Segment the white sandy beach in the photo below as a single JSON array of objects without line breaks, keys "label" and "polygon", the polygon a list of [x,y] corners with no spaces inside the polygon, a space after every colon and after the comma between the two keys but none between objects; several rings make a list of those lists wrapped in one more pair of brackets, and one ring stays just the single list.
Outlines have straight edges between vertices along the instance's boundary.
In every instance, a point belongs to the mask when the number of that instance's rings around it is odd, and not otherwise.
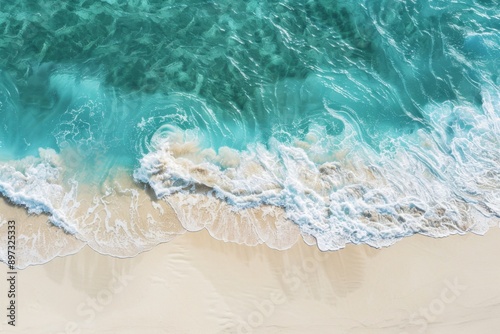
[{"label": "white sandy beach", "polygon": [[[470,234],[439,239],[417,236],[403,240],[391,247],[379,250],[364,246],[351,245],[340,251],[323,253],[301,242],[285,252],[273,250],[264,245],[252,247],[214,240],[204,231],[185,234],[168,243],[157,246],[153,250],[128,259],[119,259],[99,254],[87,247],[75,255],[56,258],[48,263],[18,271],[18,311],[16,327],[7,326],[5,315],[0,328],[2,333],[305,333],[497,333],[500,328],[500,229],[493,228],[484,236]],[[6,280],[1,279],[0,291],[7,291]],[[6,299],[5,295],[0,304],[5,311]],[[2,276],[6,277],[6,266],[2,265]]]}]

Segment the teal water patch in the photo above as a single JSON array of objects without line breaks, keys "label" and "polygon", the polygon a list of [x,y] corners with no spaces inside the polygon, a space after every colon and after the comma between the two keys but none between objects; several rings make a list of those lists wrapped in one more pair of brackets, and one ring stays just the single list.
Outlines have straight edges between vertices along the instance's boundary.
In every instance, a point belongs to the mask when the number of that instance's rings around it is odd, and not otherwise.
[{"label": "teal water patch", "polygon": [[[332,85],[337,86],[338,94],[329,97],[330,102],[343,109],[369,129],[368,134],[377,135],[379,122],[395,122],[396,126],[422,121],[421,108],[428,103],[460,99],[470,101],[480,99],[481,69],[495,72],[495,34],[497,13],[494,6],[471,2],[444,8],[440,2],[399,2],[389,5],[383,1],[353,3],[341,1],[281,2],[273,1],[241,3],[208,1],[183,3],[144,1],[137,2],[81,1],[76,4],[53,6],[48,2],[42,4],[19,2],[3,4],[0,30],[4,31],[1,66],[14,80],[25,103],[37,103],[49,108],[54,97],[44,89],[54,66],[72,67],[78,77],[94,76],[105,85],[127,92],[164,93],[183,92],[197,95],[218,109],[219,117],[225,121],[240,117],[246,120],[253,119],[267,138],[272,135],[272,124],[280,123],[285,112],[285,119],[297,123],[310,115],[311,110],[297,102],[298,115],[290,116],[288,110],[265,110],[256,102],[262,91],[280,81],[290,78],[300,81],[312,73],[330,75]],[[482,61],[473,64],[465,60],[479,56]],[[313,92],[315,101],[322,99],[318,92]],[[466,6],[486,11],[487,16]],[[485,33],[470,36],[477,30]],[[291,86],[289,94],[297,94]]]},{"label": "teal water patch", "polygon": [[[321,241],[325,250],[335,234],[335,244],[394,238],[429,230],[428,222],[434,219],[451,225],[461,231],[467,229],[460,204],[474,206],[486,217],[499,217],[492,187],[498,189],[498,88],[500,84],[500,10],[494,2],[466,0],[450,4],[446,1],[247,1],[79,1],[68,4],[17,1],[0,3],[0,158],[5,167],[40,158],[47,170],[61,169],[65,181],[100,185],[117,166],[143,184],[150,184],[158,197],[207,189],[236,208],[272,205],[286,208],[289,218]],[[444,215],[442,199],[429,194],[426,182],[443,188],[442,197],[453,203]],[[387,230],[367,232],[359,221],[383,219]],[[2,193],[9,197],[9,185],[20,180],[10,179],[5,168]],[[310,180],[301,179],[306,169],[312,172]],[[464,184],[457,175],[472,173]],[[21,201],[26,206],[37,194],[30,195]],[[398,159],[405,162],[399,172],[394,164]],[[51,213],[50,203],[43,202],[43,211]],[[353,207],[345,204],[352,200],[360,205]],[[35,185],[29,192],[39,191],[41,186]],[[342,181],[331,179],[336,172]],[[349,169],[355,175],[349,182]],[[254,160],[260,167],[249,167]],[[260,178],[249,174],[252,169]]]}]

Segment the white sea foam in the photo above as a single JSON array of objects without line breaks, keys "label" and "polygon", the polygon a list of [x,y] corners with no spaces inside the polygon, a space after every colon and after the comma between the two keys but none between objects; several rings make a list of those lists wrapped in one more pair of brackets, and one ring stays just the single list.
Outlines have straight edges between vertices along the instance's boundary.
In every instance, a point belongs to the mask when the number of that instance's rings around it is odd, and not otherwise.
[{"label": "white sea foam", "polygon": [[[424,114],[429,128],[382,141],[378,151],[363,142],[359,126],[328,105],[322,106],[328,114],[343,121],[345,127],[340,135],[329,135],[324,125],[312,122],[302,139],[295,138],[285,143],[272,138],[267,145],[255,143],[240,151],[228,147],[206,148],[204,134],[196,129],[182,130],[171,125],[161,125],[145,146],[147,150],[134,173],[135,181],[150,185],[160,200],[155,201],[125,178],[111,178],[96,188],[65,178],[67,149],[58,154],[50,149],[39,149],[38,156],[5,162],[0,165],[0,189],[3,196],[34,214],[46,213],[53,223],[103,253],[119,256],[131,256],[162,242],[168,241],[187,230],[196,231],[205,228],[217,239],[254,245],[264,243],[276,249],[288,248],[296,242],[299,229],[310,244],[312,236],[323,251],[344,247],[346,243],[365,243],[377,247],[389,245],[403,237],[418,233],[439,237],[466,232],[484,233],[492,223],[498,225],[499,211],[499,121],[500,99],[498,89],[485,89],[482,93],[483,104],[479,109],[471,104],[455,105],[451,102],[425,107]],[[170,207],[175,211],[182,226],[173,218],[165,214]]]},{"label": "white sea foam", "polygon": [[78,184],[75,180],[67,183],[68,187],[63,187],[61,171],[61,161],[53,149],[41,149],[39,151],[39,157],[30,156],[20,160],[9,161],[0,165],[0,192],[12,202],[17,205],[21,205],[27,208],[29,213],[38,214],[45,213],[50,215],[50,219],[53,224],[62,228],[69,233],[75,233],[75,228],[68,223],[68,217],[78,208],[79,203],[76,199]]},{"label": "white sea foam", "polygon": [[[27,210],[34,218],[7,217],[3,212],[0,218],[0,228],[5,227],[7,218],[16,220],[20,228],[17,235],[21,245],[27,245],[43,247],[45,251],[37,250],[30,251],[24,250],[19,252],[18,266],[23,267],[48,261],[56,256],[79,249],[86,244],[101,253],[121,257],[134,256],[163,242],[167,242],[186,231],[172,214],[168,214],[168,204],[163,201],[156,201],[121,171],[113,171],[111,176],[98,186],[90,184],[78,183],[73,179],[68,179],[64,174],[68,170],[64,158],[69,154],[66,150],[60,154],[51,149],[39,149],[39,155],[26,157],[22,159],[3,162],[0,166],[0,192],[9,202]],[[56,239],[52,241],[50,247],[42,246],[39,239],[51,236]],[[5,261],[7,253],[0,249],[0,260]],[[49,227],[54,226],[65,233],[62,236]],[[52,225],[46,226],[44,219],[48,219]],[[76,166],[70,166],[69,170],[73,171]]]},{"label": "white sea foam", "polygon": [[[425,117],[432,130],[421,129],[413,133],[382,141],[381,151],[377,152],[364,143],[356,127],[348,122],[341,138],[328,135],[321,125],[311,125],[305,140],[287,144],[271,139],[269,145],[254,144],[238,154],[227,148],[221,148],[217,154],[203,149],[193,132],[187,134],[181,130],[171,131],[169,135],[156,138],[153,150],[142,158],[141,165],[134,173],[135,180],[151,185],[158,197],[165,198],[177,193],[187,195],[202,191],[230,204],[236,211],[268,205],[284,208],[288,219],[296,223],[304,234],[314,236],[321,250],[332,250],[344,247],[346,243],[366,243],[376,247],[390,245],[400,238],[417,233],[438,237],[467,232],[484,233],[491,222],[500,217],[499,197],[499,177],[500,153],[498,149],[500,100],[498,90],[491,89],[482,91],[483,104],[480,110],[471,105],[456,105],[450,102],[425,108]],[[471,219],[480,216],[494,218],[490,220]],[[198,204],[187,200],[182,205],[191,206]],[[336,110],[327,110],[335,116]]]}]

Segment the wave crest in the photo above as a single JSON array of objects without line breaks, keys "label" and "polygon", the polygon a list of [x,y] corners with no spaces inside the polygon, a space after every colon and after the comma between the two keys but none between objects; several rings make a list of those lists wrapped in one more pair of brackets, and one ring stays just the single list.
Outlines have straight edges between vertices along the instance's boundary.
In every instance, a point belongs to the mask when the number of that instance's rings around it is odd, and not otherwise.
[{"label": "wave crest", "polygon": [[[426,108],[424,117],[433,130],[423,129],[398,137],[382,140],[378,151],[359,140],[359,125],[347,121],[341,138],[327,134],[325,126],[312,124],[303,141],[296,137],[288,145],[272,138],[267,146],[255,144],[240,152],[226,148],[216,153],[212,150],[204,150],[196,136],[188,136],[180,130],[155,143],[156,149],[145,155],[133,175],[137,181],[149,184],[160,199],[204,193],[227,203],[236,211],[263,206],[283,207],[287,218],[297,224],[303,234],[315,236],[321,250],[332,250],[344,247],[346,243],[365,243],[377,247],[389,245],[401,238],[416,233],[438,236],[469,232],[484,233],[489,224],[478,216],[500,218],[498,180],[498,166],[500,155],[497,149],[499,136],[498,109],[499,96],[495,90],[485,90],[482,95],[484,102],[480,110],[472,105],[456,105],[450,102]],[[188,201],[180,201],[190,207],[198,204]],[[226,160],[235,161],[228,167],[223,164]],[[228,151],[232,158],[227,159]]]}]

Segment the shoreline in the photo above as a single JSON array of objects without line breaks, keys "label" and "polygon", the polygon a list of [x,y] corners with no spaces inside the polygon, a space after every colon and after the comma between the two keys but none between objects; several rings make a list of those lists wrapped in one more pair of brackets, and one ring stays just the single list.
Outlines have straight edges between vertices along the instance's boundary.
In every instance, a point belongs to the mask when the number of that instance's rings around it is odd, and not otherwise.
[{"label": "shoreline", "polygon": [[[20,222],[19,232],[25,244],[31,242],[29,250],[44,250],[46,237],[54,242],[57,249],[45,250],[53,252],[43,261],[39,253],[33,260],[26,254],[21,252],[21,257],[25,255],[20,268],[44,264],[56,258],[77,253],[85,246],[102,255],[123,259],[132,258],[149,251],[184,234],[198,233],[203,230],[218,242],[227,242],[249,247],[264,245],[273,250],[286,251],[300,242],[319,249],[315,238],[302,233],[297,225],[289,220],[281,207],[265,206],[234,211],[230,204],[199,192],[192,194],[175,194],[163,199],[155,199],[151,188],[146,185],[142,187],[132,181],[130,177],[122,172],[118,172],[107,182],[107,186],[111,186],[112,201],[91,211],[98,217],[113,211],[113,216],[104,221],[97,221],[102,240],[87,238],[96,233],[96,227],[87,222],[82,224],[86,213],[80,210],[75,216],[77,224],[81,228],[77,234],[66,233],[64,229],[51,223],[47,214],[29,214],[24,206],[12,203],[7,197],[0,196],[0,217],[2,224],[13,217]],[[444,239],[458,235],[462,236],[472,234],[480,236],[500,225],[500,219],[483,217],[476,213],[474,220],[483,226],[488,226],[488,230],[483,229],[478,232],[473,229],[469,231],[447,230],[449,234],[431,235],[423,232],[387,241],[378,247],[364,243],[346,243],[342,248],[328,252],[336,252],[350,246],[365,246],[375,249],[389,248],[405,240],[419,235],[435,239]],[[84,184],[78,192],[78,199],[84,208],[90,208],[98,197],[102,202],[108,194],[100,198],[95,189],[89,187]],[[6,246],[7,224],[0,225],[0,242]],[[199,203],[196,205],[182,205],[187,200]],[[131,230],[140,240],[131,239]],[[134,250],[127,249],[125,245],[134,245]],[[22,243],[20,249],[26,249]],[[119,248],[112,248],[115,243]],[[156,229],[149,234],[151,228]],[[109,245],[102,241],[110,241]],[[191,209],[196,206],[196,210]]]},{"label": "shoreline", "polygon": [[[0,243],[7,245],[7,220],[13,217],[20,222],[18,234],[22,235],[22,242],[19,249],[27,249],[22,245],[31,243],[27,250],[44,250],[46,239],[55,241],[54,247],[45,252],[53,251],[44,261],[38,253],[33,260],[26,253],[20,252],[23,259],[19,268],[24,269],[31,266],[46,264],[55,258],[77,254],[83,247],[88,247],[100,255],[113,257],[117,259],[128,259],[150,251],[183,235],[204,232],[217,242],[232,243],[240,246],[253,247],[264,245],[272,250],[285,251],[300,243],[319,249],[315,238],[301,233],[299,227],[287,219],[285,211],[281,207],[264,206],[236,211],[232,210],[231,205],[201,193],[172,195],[165,200],[158,199],[154,202],[150,187],[141,188],[124,175],[111,179],[114,192],[120,193],[108,206],[114,208],[113,212],[118,215],[127,214],[127,205],[135,205],[136,213],[130,213],[128,227],[142,238],[145,244],[132,251],[120,254],[120,249],[125,249],[123,243],[118,250],[113,248],[113,243],[119,242],[119,236],[113,236],[114,229],[108,230],[106,234],[113,239],[111,245],[104,245],[98,240],[85,240],[85,236],[80,233],[74,234],[66,233],[64,229],[51,223],[47,214],[29,214],[24,206],[11,203],[8,198],[0,196],[0,218],[4,224],[0,224]],[[434,236],[424,233],[418,233],[393,240],[378,247],[364,243],[347,243],[341,248],[324,252],[336,252],[352,246],[370,247],[377,250],[393,247],[406,239],[421,236],[433,239],[444,239],[456,236],[465,236],[471,234],[481,236],[500,225],[500,219],[483,217],[481,225],[489,227],[485,231],[446,231],[451,234]],[[185,196],[203,204],[198,211],[181,206]],[[92,199],[92,189],[85,189],[79,198],[87,208]],[[162,236],[144,235],[148,230],[150,221]],[[113,217],[109,222],[120,225],[121,217]],[[137,240],[125,240],[129,245]],[[127,201],[119,200],[121,196],[127,197]],[[85,229],[91,228],[85,223]],[[80,213],[78,220],[84,215]],[[92,227],[88,233],[92,233]]]},{"label": "shoreline", "polygon": [[[300,241],[288,250],[275,250],[264,245],[248,246],[214,240],[206,231],[186,234],[131,258],[118,258],[99,254],[87,246],[74,255],[58,257],[43,265],[31,266],[19,272],[19,323],[15,333],[84,333],[109,332],[134,333],[137,326],[148,324],[142,332],[147,333],[181,332],[186,333],[279,333],[300,333],[310,329],[320,333],[469,333],[473,329],[485,334],[500,326],[500,318],[494,316],[500,309],[500,270],[496,264],[500,251],[500,228],[493,228],[483,236],[471,234],[438,239],[418,235],[407,238],[388,248],[376,249],[366,245],[349,245],[335,252],[323,252]],[[14,333],[4,322],[1,329]],[[59,300],[55,295],[66,296]]]}]

